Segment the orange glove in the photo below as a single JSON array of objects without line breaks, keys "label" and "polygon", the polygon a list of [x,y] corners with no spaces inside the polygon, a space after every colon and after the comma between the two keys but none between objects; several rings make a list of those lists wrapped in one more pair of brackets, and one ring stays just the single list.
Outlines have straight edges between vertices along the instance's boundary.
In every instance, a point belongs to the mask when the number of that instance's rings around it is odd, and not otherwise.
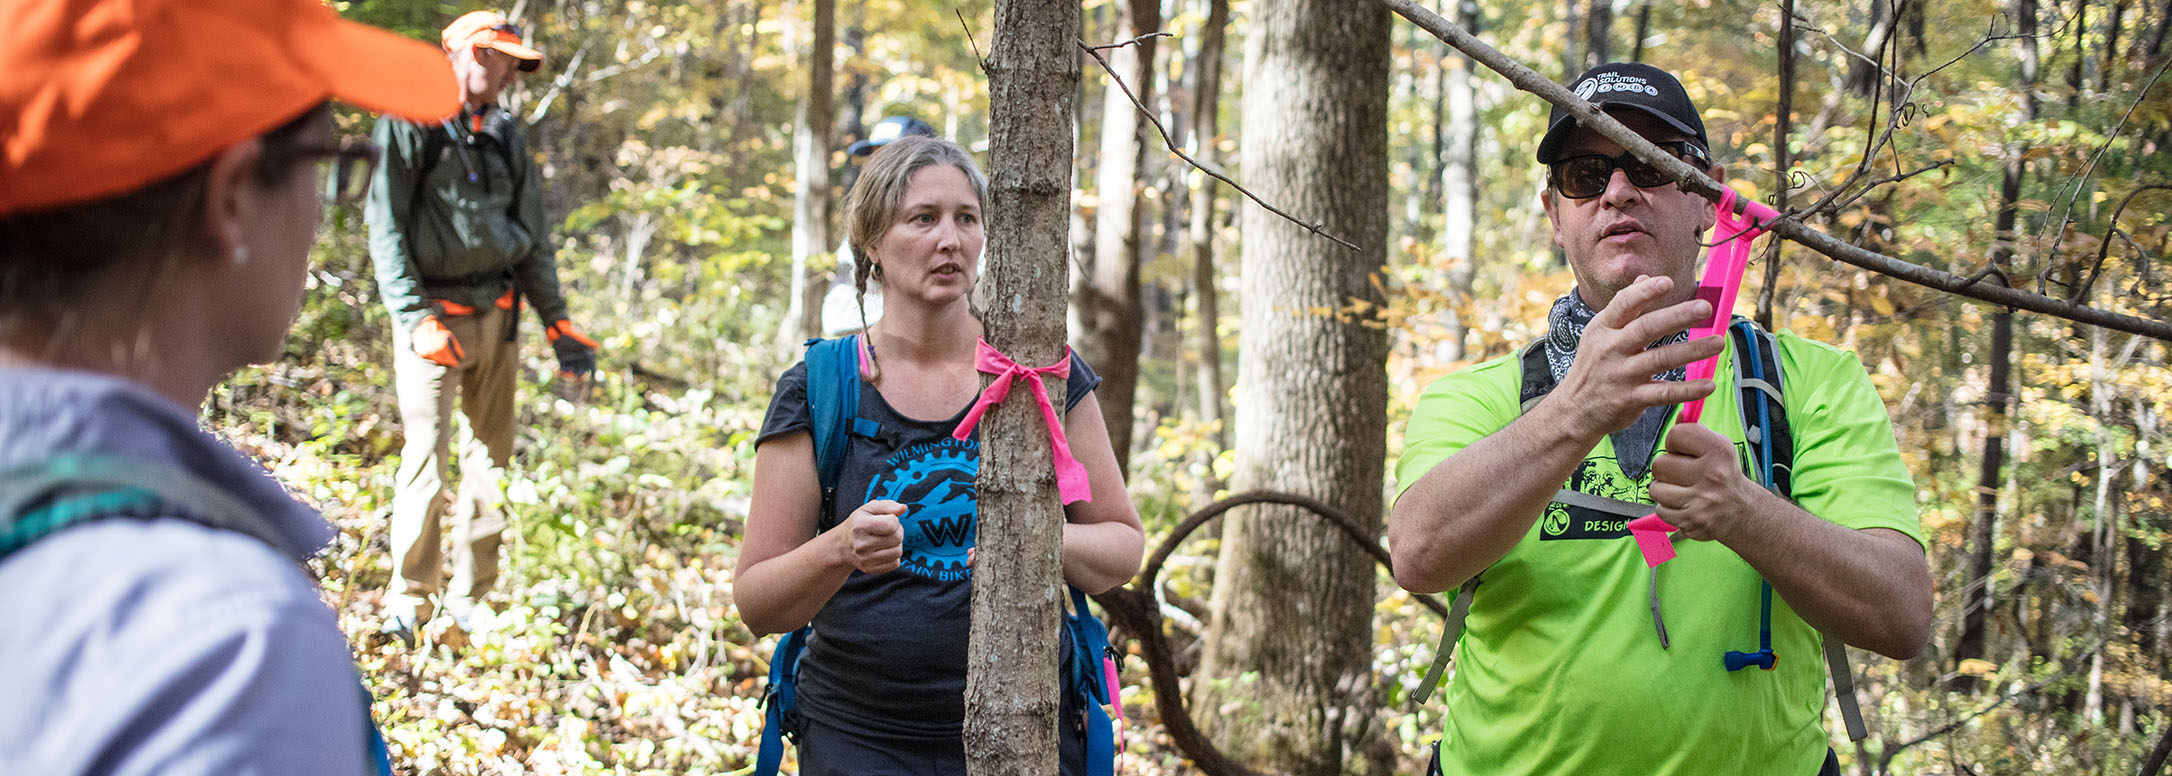
[{"label": "orange glove", "polygon": [[411,337],[411,346],[414,352],[431,362],[448,367],[459,367],[464,359],[464,350],[450,331],[433,315],[426,315],[413,330]]}]

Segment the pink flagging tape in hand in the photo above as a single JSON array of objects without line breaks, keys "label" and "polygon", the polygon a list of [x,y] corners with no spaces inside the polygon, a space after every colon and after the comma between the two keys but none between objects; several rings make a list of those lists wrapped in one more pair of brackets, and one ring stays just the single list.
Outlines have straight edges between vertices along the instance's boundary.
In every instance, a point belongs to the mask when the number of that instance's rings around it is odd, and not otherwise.
[{"label": "pink flagging tape in hand", "polygon": [[[1743,215],[1736,215],[1733,209],[1739,195],[1727,187],[1716,207],[1714,233],[1719,239],[1708,252],[1706,271],[1696,291],[1696,297],[1712,303],[1712,318],[1687,330],[1692,339],[1724,333],[1729,323],[1745,269],[1751,243],[1780,215],[1774,209],[1752,200],[1742,199]],[[1677,529],[1654,514],[1630,521],[1628,527],[1648,566],[1655,567],[1674,558],[1676,553],[1667,535]],[[1688,365],[1686,378],[1693,381],[1711,379],[1715,374],[1719,356],[1715,355]],[[1698,423],[1705,400],[1699,398],[1685,403],[1677,417],[1676,423]]]},{"label": "pink flagging tape in hand", "polygon": [[1676,554],[1668,534],[1678,529],[1653,514],[1629,521],[1627,527],[1649,567],[1655,567],[1674,558]]},{"label": "pink flagging tape in hand", "polygon": [[[1748,258],[1750,245],[1778,215],[1776,211],[1752,200],[1742,200],[1744,213],[1738,217],[1733,210],[1738,194],[1728,187],[1717,205],[1714,232],[1719,239],[1708,252],[1707,267],[1695,297],[1710,302],[1713,307],[1712,318],[1705,323],[1688,329],[1691,339],[1724,333],[1729,322]],[[1710,380],[1715,373],[1718,359],[1716,355],[1690,364],[1687,370],[1687,380]],[[1702,398],[1685,403],[1677,419],[1677,423],[1695,423],[1701,417]]]},{"label": "pink flagging tape in hand", "polygon": [[1006,400],[1014,381],[1021,377],[1028,385],[1051,436],[1051,449],[1059,495],[1063,504],[1091,500],[1090,482],[1084,466],[1076,460],[1068,444],[1061,417],[1052,404],[1040,376],[1045,375],[1067,380],[1070,370],[1070,352],[1068,347],[1056,363],[1032,369],[1018,364],[983,340],[978,341],[977,370],[996,377],[975,402],[953,433],[953,438],[962,441],[968,438],[987,408]]}]

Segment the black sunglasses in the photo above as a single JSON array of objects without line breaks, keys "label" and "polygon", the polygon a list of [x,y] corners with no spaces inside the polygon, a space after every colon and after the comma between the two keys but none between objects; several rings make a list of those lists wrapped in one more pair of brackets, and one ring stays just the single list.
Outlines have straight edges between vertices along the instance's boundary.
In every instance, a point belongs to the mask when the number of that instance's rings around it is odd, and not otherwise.
[{"label": "black sunglasses", "polygon": [[[1616,169],[1623,171],[1631,183],[1640,188],[1648,188],[1674,182],[1673,178],[1659,168],[1649,165],[1627,153],[1616,156],[1582,155],[1560,159],[1549,166],[1548,183],[1565,198],[1582,199],[1594,197],[1604,193]],[[1668,141],[1655,144],[1700,169],[1710,167],[1710,158],[1704,149],[1689,141]]]},{"label": "black sunglasses", "polygon": [[285,149],[283,155],[286,161],[313,161],[316,165],[316,173],[324,186],[323,195],[329,204],[352,204],[360,202],[368,190],[371,178],[380,155],[380,148],[366,141],[353,141],[340,146],[302,146]]}]

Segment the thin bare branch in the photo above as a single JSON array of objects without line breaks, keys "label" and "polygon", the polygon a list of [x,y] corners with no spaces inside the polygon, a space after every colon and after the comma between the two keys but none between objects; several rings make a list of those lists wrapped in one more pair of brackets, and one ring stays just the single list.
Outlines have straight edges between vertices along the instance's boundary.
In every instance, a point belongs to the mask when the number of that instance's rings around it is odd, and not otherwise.
[{"label": "thin bare branch", "polygon": [[[1862,184],[1859,191],[1854,195],[1834,204],[1833,207],[1836,211],[1847,207],[1881,186],[1906,180],[1921,174],[1954,165],[1954,160],[1941,160],[1915,170],[1878,179]],[[1815,207],[1808,212],[1816,212]]]},{"label": "thin bare branch", "polygon": [[[1777,236],[1784,237],[1837,260],[1898,279],[1977,300],[2172,342],[2172,322],[2146,319],[2001,286],[1976,285],[1955,274],[1907,262],[1848,243],[1787,217],[1764,225]],[[1499,52],[1413,0],[1380,0],[1388,8],[1495,71],[1519,89],[1533,93],[1568,112],[1582,125],[1617,143],[1640,160],[1666,171],[1683,188],[1717,202],[1726,188],[1675,156],[1668,154],[1570,91]]]},{"label": "thin bare branch", "polygon": [[975,60],[985,75],[988,70],[988,62],[977,46],[977,42],[966,19],[962,16],[962,10],[954,9],[963,30],[968,38],[969,44],[975,55]]},{"label": "thin bare branch", "polygon": [[[2067,204],[2055,229],[2052,245],[2045,257],[2056,257],[2067,228],[2073,222],[2072,213],[2082,187],[2111,145],[2118,140],[2129,118],[2158,81],[2172,65],[2172,58],[2167,58],[2150,80],[2138,93],[2124,114],[2091,158],[2087,166],[2076,175],[2072,187],[2066,196]],[[2038,287],[2040,294],[2044,289],[2043,280],[2040,275]],[[2079,294],[2086,285],[2076,289],[2076,299]]]},{"label": "thin bare branch", "polygon": [[1091,46],[1087,46],[1088,51],[1097,51],[1119,49],[1129,45],[1141,44],[1146,41],[1163,37],[1177,37],[1172,33],[1157,31],[1138,36],[1132,39],[1116,43]]},{"label": "thin bare branch", "polygon": [[1298,218],[1264,201],[1244,187],[1220,172],[1198,161],[1179,148],[1154,112],[1142,104],[1095,47],[1079,41],[1078,46],[1095,60],[1138,111],[1160,134],[1168,150],[1176,156],[1207,175],[1230,186],[1258,205],[1282,218],[1302,227],[1311,233],[1329,240],[1356,252],[1363,252],[1359,246],[1325,231],[1324,224],[1312,224]]},{"label": "thin bare branch", "polygon": [[[2118,227],[2119,220],[2128,206],[2138,195],[2151,191],[2172,191],[2172,184],[2151,184],[2139,187],[2125,196],[2114,210],[2109,223],[2109,231],[2106,238],[2100,242],[2100,247],[2095,261],[2086,279],[2073,290],[2068,300],[2077,302],[2084,298],[2098,278],[2107,259],[2112,242],[2110,236],[2117,235],[2126,239],[2131,247],[2135,244]],[[2146,261],[2147,254],[2142,254]],[[2135,246],[2139,254],[2139,246]]]}]

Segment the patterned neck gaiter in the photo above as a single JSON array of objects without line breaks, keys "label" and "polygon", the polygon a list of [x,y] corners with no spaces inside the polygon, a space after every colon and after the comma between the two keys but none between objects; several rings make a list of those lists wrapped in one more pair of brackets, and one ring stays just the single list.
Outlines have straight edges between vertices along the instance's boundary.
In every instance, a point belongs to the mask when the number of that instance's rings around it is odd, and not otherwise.
[{"label": "patterned neck gaiter", "polygon": [[[1597,313],[1573,290],[1556,300],[1549,313],[1549,331],[1544,348],[1551,374],[1557,383],[1565,378],[1572,364],[1585,329]],[[1625,475],[1633,479],[1641,479],[1647,475],[1655,450],[1672,407],[1663,405],[1649,408],[1627,428],[1611,434],[1619,466]],[[1655,380],[1682,381],[1686,376],[1686,367],[1678,367],[1654,376]],[[1647,347],[1655,347],[1687,341],[1688,334],[1686,330],[1662,338]]]}]

